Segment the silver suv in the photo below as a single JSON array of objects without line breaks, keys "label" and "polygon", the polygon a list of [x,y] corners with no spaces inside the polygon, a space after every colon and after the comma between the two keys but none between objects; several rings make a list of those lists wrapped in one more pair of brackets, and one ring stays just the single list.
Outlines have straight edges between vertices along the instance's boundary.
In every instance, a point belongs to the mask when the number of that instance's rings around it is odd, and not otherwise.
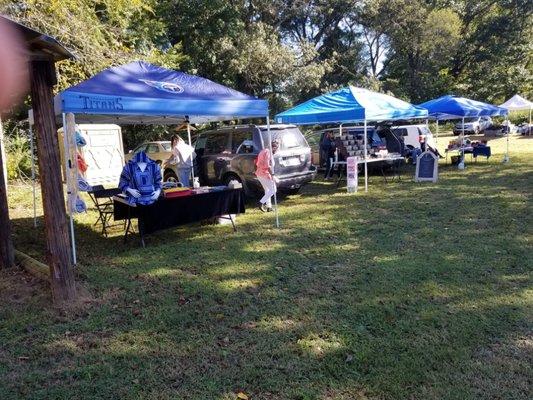
[{"label": "silver suv", "polygon": [[[233,179],[242,183],[246,194],[250,196],[259,192],[261,186],[255,175],[255,161],[259,152],[268,145],[267,126],[246,125],[242,126],[225,127],[201,133],[196,140],[195,149],[196,154],[195,165],[195,176],[199,176],[202,185],[215,185],[226,184]],[[270,129],[272,138],[277,140],[280,144],[278,151],[274,156],[274,174],[279,180],[277,187],[280,192],[294,194],[305,184],[313,180],[316,174],[316,169],[311,162],[311,150],[303,135],[295,125],[279,125],[273,124]]]},{"label": "silver suv", "polygon": [[[464,126],[464,134],[478,134],[489,128],[493,123],[491,118],[487,116],[483,117],[479,117],[465,121]],[[463,131],[463,126],[462,121],[454,125],[453,131],[454,135],[460,135]]]}]

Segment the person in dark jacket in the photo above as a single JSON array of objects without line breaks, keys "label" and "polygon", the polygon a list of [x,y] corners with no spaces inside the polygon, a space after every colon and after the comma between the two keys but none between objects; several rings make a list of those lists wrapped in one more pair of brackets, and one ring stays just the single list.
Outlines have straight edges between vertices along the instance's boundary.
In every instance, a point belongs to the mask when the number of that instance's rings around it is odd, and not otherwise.
[{"label": "person in dark jacket", "polygon": [[326,132],[321,144],[321,149],[326,158],[326,168],[324,178],[326,180],[330,178],[332,174],[332,169],[333,165],[332,164],[334,159],[336,146],[331,132]]}]

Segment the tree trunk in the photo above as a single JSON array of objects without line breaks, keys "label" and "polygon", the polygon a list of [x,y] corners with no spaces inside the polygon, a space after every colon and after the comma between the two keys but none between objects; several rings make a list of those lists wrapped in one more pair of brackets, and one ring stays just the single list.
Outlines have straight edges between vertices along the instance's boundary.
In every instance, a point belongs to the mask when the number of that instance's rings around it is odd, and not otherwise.
[{"label": "tree trunk", "polygon": [[31,92],[37,142],[38,157],[43,204],[47,253],[47,260],[50,270],[50,279],[54,302],[59,304],[73,300],[76,296],[76,291],[71,259],[71,253],[63,188],[61,173],[57,131],[53,106],[52,86],[56,83],[54,65],[52,61],[32,61],[31,66]]},{"label": "tree trunk", "polygon": [[7,268],[13,266],[14,262],[14,251],[11,236],[11,225],[9,217],[7,194],[7,183],[5,180],[5,176],[4,149],[2,125],[0,120],[0,268]]}]

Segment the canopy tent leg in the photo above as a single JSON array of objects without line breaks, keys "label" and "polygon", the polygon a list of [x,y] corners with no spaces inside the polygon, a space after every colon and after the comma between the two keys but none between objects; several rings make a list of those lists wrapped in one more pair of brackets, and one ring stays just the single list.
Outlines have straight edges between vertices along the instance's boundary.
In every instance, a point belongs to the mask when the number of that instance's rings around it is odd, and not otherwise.
[{"label": "canopy tent leg", "polygon": [[[274,164],[272,167],[273,171],[275,167],[275,162],[272,151],[272,140],[270,126],[270,119],[268,115],[266,118],[267,128],[267,132],[270,152],[272,156],[272,161]],[[279,228],[279,218],[277,200],[277,185],[275,181],[274,182],[275,187],[276,185],[276,190],[274,194],[274,207],[275,215],[276,227]]]},{"label": "canopy tent leg", "polygon": [[462,117],[462,131],[460,137],[460,150],[461,158],[458,165],[458,169],[463,170],[465,167],[464,152],[464,148],[463,144],[464,140],[465,125],[465,119],[466,118]]},{"label": "canopy tent leg", "polygon": [[[71,184],[69,176],[70,163],[75,161],[70,160],[69,154],[68,137],[68,131],[66,115],[65,113],[62,113],[63,129],[64,161],[65,159],[65,180],[67,188],[67,208],[69,216],[70,233],[72,253],[72,257],[73,265],[76,266],[77,262],[76,249],[75,238],[75,234],[73,221],[72,208],[70,203],[70,199],[71,191],[70,193]],[[72,114],[72,120],[74,124],[75,122],[74,117]]]},{"label": "canopy tent leg", "polygon": [[439,129],[438,131],[439,126],[438,119],[436,119],[436,143],[438,147],[438,141],[439,133]]},{"label": "canopy tent leg", "polygon": [[365,162],[364,160],[365,178],[365,192],[368,192],[368,173],[367,154],[367,122],[365,117],[364,124],[364,154]]},{"label": "canopy tent leg", "polygon": [[509,154],[509,144],[510,126],[510,121],[508,117],[506,123],[507,121],[506,127],[507,125],[506,140],[506,153],[503,160],[503,163],[507,163],[510,161]]},{"label": "canopy tent leg", "polygon": [[[191,133],[189,120],[187,118],[187,126],[186,124],[188,139],[189,146],[193,147],[192,146]],[[192,184],[194,187],[194,161],[191,156],[191,168]]]},{"label": "canopy tent leg", "polygon": [[529,115],[529,122],[528,129],[529,133],[528,131],[528,136],[531,136],[531,126],[532,112],[533,108],[531,107],[530,106]]},{"label": "canopy tent leg", "polygon": [[30,121],[29,128],[30,143],[31,161],[31,173],[32,185],[33,207],[33,223],[35,229],[37,227],[36,208],[36,176],[35,169],[34,146],[34,141],[33,126]]}]

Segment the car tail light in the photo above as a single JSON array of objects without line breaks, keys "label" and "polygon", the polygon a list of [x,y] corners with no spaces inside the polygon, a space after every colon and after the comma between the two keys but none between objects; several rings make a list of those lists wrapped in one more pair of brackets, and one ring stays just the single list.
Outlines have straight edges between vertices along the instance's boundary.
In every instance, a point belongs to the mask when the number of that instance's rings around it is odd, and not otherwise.
[{"label": "car tail light", "polygon": [[418,140],[419,138],[419,143],[425,142],[424,141],[424,136],[420,135],[419,134]]}]

